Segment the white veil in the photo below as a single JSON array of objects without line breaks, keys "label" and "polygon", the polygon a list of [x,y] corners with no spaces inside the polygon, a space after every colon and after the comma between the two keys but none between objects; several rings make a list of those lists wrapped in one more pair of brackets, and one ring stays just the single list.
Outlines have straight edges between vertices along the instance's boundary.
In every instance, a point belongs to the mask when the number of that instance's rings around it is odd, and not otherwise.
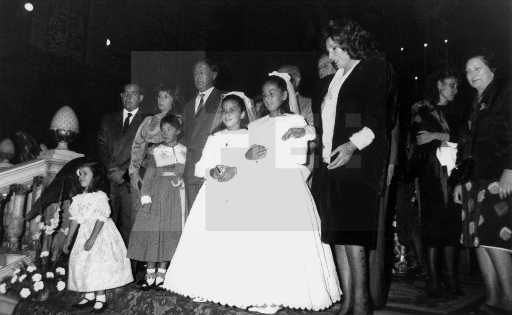
[{"label": "white veil", "polygon": [[257,118],[254,106],[252,100],[246,96],[243,92],[233,91],[222,95],[220,103],[218,107],[217,112],[214,118],[210,132],[210,135],[219,130],[222,123],[222,103],[225,97],[229,95],[235,95],[243,99],[245,106],[246,110],[246,114],[250,122],[256,120]]}]

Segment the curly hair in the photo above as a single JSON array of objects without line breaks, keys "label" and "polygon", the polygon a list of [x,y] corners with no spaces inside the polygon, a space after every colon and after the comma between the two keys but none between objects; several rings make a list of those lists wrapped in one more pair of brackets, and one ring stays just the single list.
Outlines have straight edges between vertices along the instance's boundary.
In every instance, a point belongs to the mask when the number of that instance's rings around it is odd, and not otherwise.
[{"label": "curly hair", "polygon": [[89,168],[92,172],[92,178],[90,183],[88,187],[83,187],[83,191],[91,192],[95,192],[102,191],[108,194],[109,183],[106,175],[105,168],[99,161],[94,160],[90,160],[81,164],[78,168]]},{"label": "curly hair", "polygon": [[170,111],[168,112],[169,114],[180,115],[182,114],[184,105],[185,103],[185,98],[182,89],[177,85],[173,83],[169,84],[163,85],[160,85],[155,89],[157,94],[160,92],[165,92],[169,94],[173,99],[172,107]]},{"label": "curly hair", "polygon": [[496,52],[488,47],[484,46],[475,47],[470,50],[464,57],[464,72],[467,63],[469,60],[474,58],[479,57],[488,68],[496,75],[500,75],[500,71],[501,66],[500,61],[497,56]]},{"label": "curly hair", "polygon": [[437,82],[442,82],[446,79],[451,78],[455,78],[460,85],[461,79],[458,72],[455,68],[451,67],[447,67],[439,69],[434,73],[429,76],[426,80],[425,85],[424,96],[425,100],[426,100],[432,104],[437,104],[440,99],[439,90],[437,86]]},{"label": "curly hair", "polygon": [[360,25],[355,22],[348,19],[343,19],[339,20],[331,20],[328,24],[323,27],[322,32],[321,44],[324,50],[325,48],[326,39],[331,38],[334,42],[338,44],[343,51],[347,52],[351,59],[362,60],[378,54],[377,44],[374,39],[373,35],[362,29]]}]

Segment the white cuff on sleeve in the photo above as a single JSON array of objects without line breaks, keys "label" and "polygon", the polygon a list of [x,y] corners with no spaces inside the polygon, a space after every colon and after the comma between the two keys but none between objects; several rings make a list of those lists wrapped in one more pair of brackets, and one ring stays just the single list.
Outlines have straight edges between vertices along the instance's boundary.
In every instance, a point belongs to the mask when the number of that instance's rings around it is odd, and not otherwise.
[{"label": "white cuff on sleeve", "polygon": [[146,196],[142,196],[141,198],[141,202],[142,204],[151,203],[152,201],[150,196],[144,195]]},{"label": "white cuff on sleeve", "polygon": [[375,137],[375,136],[371,129],[364,127],[363,129],[356,133],[355,133],[349,138],[352,143],[360,150],[364,149],[366,147],[371,144],[371,143]]}]

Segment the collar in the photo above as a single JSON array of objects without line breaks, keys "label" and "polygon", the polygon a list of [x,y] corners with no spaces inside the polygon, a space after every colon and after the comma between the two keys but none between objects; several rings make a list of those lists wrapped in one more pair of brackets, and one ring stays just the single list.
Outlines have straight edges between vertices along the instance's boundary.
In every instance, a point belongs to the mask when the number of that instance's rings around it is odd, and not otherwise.
[{"label": "collar", "polygon": [[214,87],[212,87],[207,90],[203,92],[198,92],[197,99],[198,100],[200,99],[199,95],[202,94],[204,94],[204,98],[203,99],[205,103],[212,91],[213,91]]},{"label": "collar", "polygon": [[126,120],[126,118],[129,112],[133,115],[129,118],[131,119],[136,115],[139,109],[139,108],[136,109],[130,112],[127,111],[127,110],[123,108],[123,122],[125,118]]}]

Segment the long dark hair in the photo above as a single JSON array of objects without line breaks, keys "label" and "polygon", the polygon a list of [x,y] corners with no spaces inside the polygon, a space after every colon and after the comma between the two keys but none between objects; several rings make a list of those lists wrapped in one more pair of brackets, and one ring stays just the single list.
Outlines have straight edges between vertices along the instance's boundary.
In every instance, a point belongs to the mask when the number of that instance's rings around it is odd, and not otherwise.
[{"label": "long dark hair", "polygon": [[155,89],[158,97],[158,92],[165,92],[167,93],[173,98],[171,110],[167,114],[181,115],[183,111],[183,106],[185,102],[185,100],[183,92],[181,88],[177,85],[173,83],[168,84],[164,85],[160,85]]},{"label": "long dark hair", "polygon": [[100,162],[96,161],[91,161],[83,163],[78,168],[83,168],[88,167],[92,172],[92,178],[90,183],[88,187],[83,188],[82,192],[95,192],[102,191],[108,193],[109,184],[104,167]]},{"label": "long dark hair", "polygon": [[[292,114],[289,103],[290,96],[288,92],[287,87],[286,81],[282,78],[278,76],[268,76],[270,77],[266,80],[262,86],[262,89],[266,84],[270,83],[273,84],[278,87],[281,91],[282,92],[287,92],[288,96],[286,100],[285,99],[281,105],[280,105],[279,109],[281,109],[282,113]],[[266,106],[265,103],[264,101],[264,106]]]}]

